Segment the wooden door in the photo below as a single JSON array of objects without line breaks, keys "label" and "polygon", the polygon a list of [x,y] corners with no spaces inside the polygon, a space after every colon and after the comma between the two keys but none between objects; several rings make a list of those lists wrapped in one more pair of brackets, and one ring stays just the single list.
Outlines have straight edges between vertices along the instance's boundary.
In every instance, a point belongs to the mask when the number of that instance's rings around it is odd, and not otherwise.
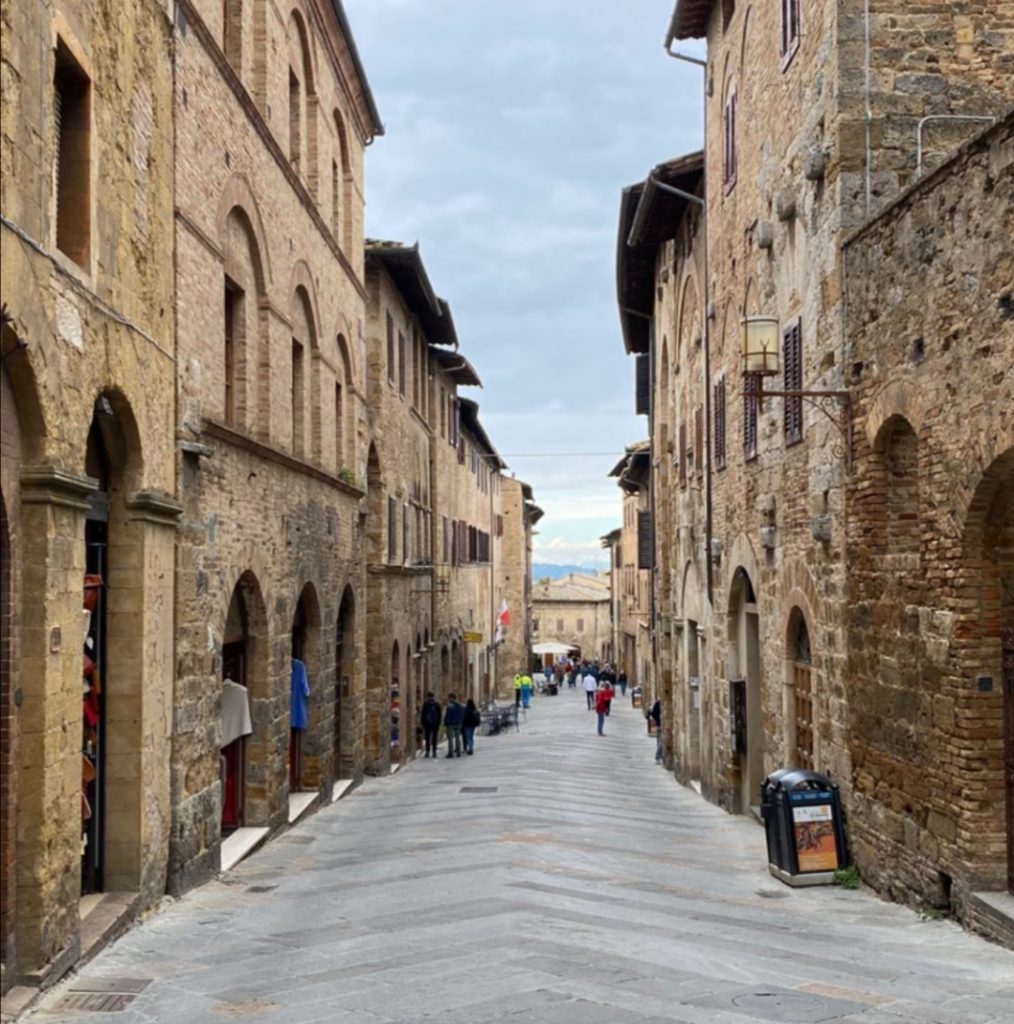
[{"label": "wooden door", "polygon": [[814,766],[813,699],[811,676],[811,666],[797,661],[793,667],[795,727],[796,731],[796,763],[799,768],[812,770]]},{"label": "wooden door", "polygon": [[1004,627],[1002,631],[1002,685],[1004,697],[1005,735],[1005,770],[1007,825],[1007,862],[1008,890],[1014,894],[1014,627]]}]

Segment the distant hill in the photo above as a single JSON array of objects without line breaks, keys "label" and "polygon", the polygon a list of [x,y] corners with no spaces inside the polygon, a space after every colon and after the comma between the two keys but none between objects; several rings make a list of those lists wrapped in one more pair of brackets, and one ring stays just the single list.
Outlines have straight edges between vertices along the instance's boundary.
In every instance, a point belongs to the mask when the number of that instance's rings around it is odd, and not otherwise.
[{"label": "distant hill", "polygon": [[596,574],[604,570],[600,567],[583,565],[561,565],[546,563],[532,563],[532,579],[536,581],[545,577],[555,580],[573,573]]}]

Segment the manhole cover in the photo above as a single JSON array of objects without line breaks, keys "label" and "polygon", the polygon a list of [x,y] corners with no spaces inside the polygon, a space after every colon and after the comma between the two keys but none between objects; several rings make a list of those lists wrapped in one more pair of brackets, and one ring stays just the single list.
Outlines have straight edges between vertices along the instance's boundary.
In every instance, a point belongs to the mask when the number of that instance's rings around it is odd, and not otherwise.
[{"label": "manhole cover", "polygon": [[780,890],[768,889],[760,889],[755,891],[757,896],[768,899],[781,899],[788,898],[788,893]]},{"label": "manhole cover", "polygon": [[762,991],[737,996],[732,999],[732,1004],[738,1009],[750,1011],[763,1018],[788,1024],[815,1024],[828,1019],[829,1008],[826,1002],[814,996],[788,992],[772,991]]},{"label": "manhole cover", "polygon": [[460,788],[459,793],[494,793],[498,792],[499,786],[483,787],[479,786],[467,787],[468,786]]},{"label": "manhole cover", "polygon": [[102,993],[76,992],[72,991],[63,997],[57,1005],[56,1010],[78,1010],[96,1012],[118,1012],[123,1010],[136,999],[136,995],[117,993]]},{"label": "manhole cover", "polygon": [[135,994],[140,993],[152,983],[152,979],[127,978],[119,977],[102,977],[100,978],[79,978],[71,987],[70,991],[77,992]]},{"label": "manhole cover", "polygon": [[271,884],[269,885],[252,885],[247,887],[245,891],[251,893],[265,893],[273,891],[277,888],[277,884]]}]

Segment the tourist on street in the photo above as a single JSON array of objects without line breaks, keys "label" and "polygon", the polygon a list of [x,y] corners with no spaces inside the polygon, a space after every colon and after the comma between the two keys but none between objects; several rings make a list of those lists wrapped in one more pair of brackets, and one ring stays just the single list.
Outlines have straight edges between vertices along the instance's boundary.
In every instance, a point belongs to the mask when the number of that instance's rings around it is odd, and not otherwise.
[{"label": "tourist on street", "polygon": [[608,678],[603,678],[600,692],[605,696],[605,713],[607,716],[610,714],[611,704],[614,694],[612,687]]},{"label": "tourist on street", "polygon": [[646,717],[653,723],[657,742],[656,741],[655,763],[658,764],[662,763],[662,746],[661,723],[661,704],[659,699],[656,699]]},{"label": "tourist on street", "polygon": [[448,703],[444,712],[444,724],[447,740],[448,750],[446,758],[461,757],[462,741],[462,726],[464,715],[464,706],[458,702],[456,694],[452,693],[448,695]]},{"label": "tourist on street", "polygon": [[529,708],[533,687],[533,682],[531,677],[526,671],[521,678],[521,700],[523,708]]},{"label": "tourist on street", "polygon": [[432,692],[428,692],[420,713],[421,726],[423,730],[426,758],[437,756],[437,747],[439,727],[441,722],[441,706],[436,700]]},{"label": "tourist on street", "polygon": [[586,698],[587,706],[590,711],[593,707],[595,702],[595,693],[597,686],[597,681],[589,666],[583,678],[583,687],[586,694]]},{"label": "tourist on street", "polygon": [[597,691],[595,695],[595,709],[597,713],[597,731],[599,736],[604,736],[604,723],[608,710],[612,692],[607,685]]},{"label": "tourist on street", "polygon": [[519,671],[515,676],[513,681],[514,689],[514,697],[515,705],[519,706],[521,702],[523,672]]},{"label": "tourist on street", "polygon": [[463,714],[462,729],[463,746],[466,754],[471,756],[474,752],[474,736],[476,729],[481,723],[481,715],[473,699],[469,698],[466,703]]},{"label": "tourist on street", "polygon": [[624,670],[621,670],[617,678],[617,686],[620,688],[621,696],[625,696],[627,685],[627,676]]}]

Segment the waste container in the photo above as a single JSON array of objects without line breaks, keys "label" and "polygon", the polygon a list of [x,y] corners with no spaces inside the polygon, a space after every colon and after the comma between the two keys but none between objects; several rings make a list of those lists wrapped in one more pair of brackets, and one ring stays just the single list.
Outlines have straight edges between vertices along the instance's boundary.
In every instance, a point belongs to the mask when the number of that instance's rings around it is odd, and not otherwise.
[{"label": "waste container", "polygon": [[632,707],[637,708],[642,707],[642,688],[634,686],[631,690],[631,695]]},{"label": "waste container", "polygon": [[848,865],[848,857],[843,814],[838,787],[825,776],[809,770],[785,768],[768,775],[761,787],[761,815],[765,825],[770,873],[792,887],[832,883],[835,871]]}]

